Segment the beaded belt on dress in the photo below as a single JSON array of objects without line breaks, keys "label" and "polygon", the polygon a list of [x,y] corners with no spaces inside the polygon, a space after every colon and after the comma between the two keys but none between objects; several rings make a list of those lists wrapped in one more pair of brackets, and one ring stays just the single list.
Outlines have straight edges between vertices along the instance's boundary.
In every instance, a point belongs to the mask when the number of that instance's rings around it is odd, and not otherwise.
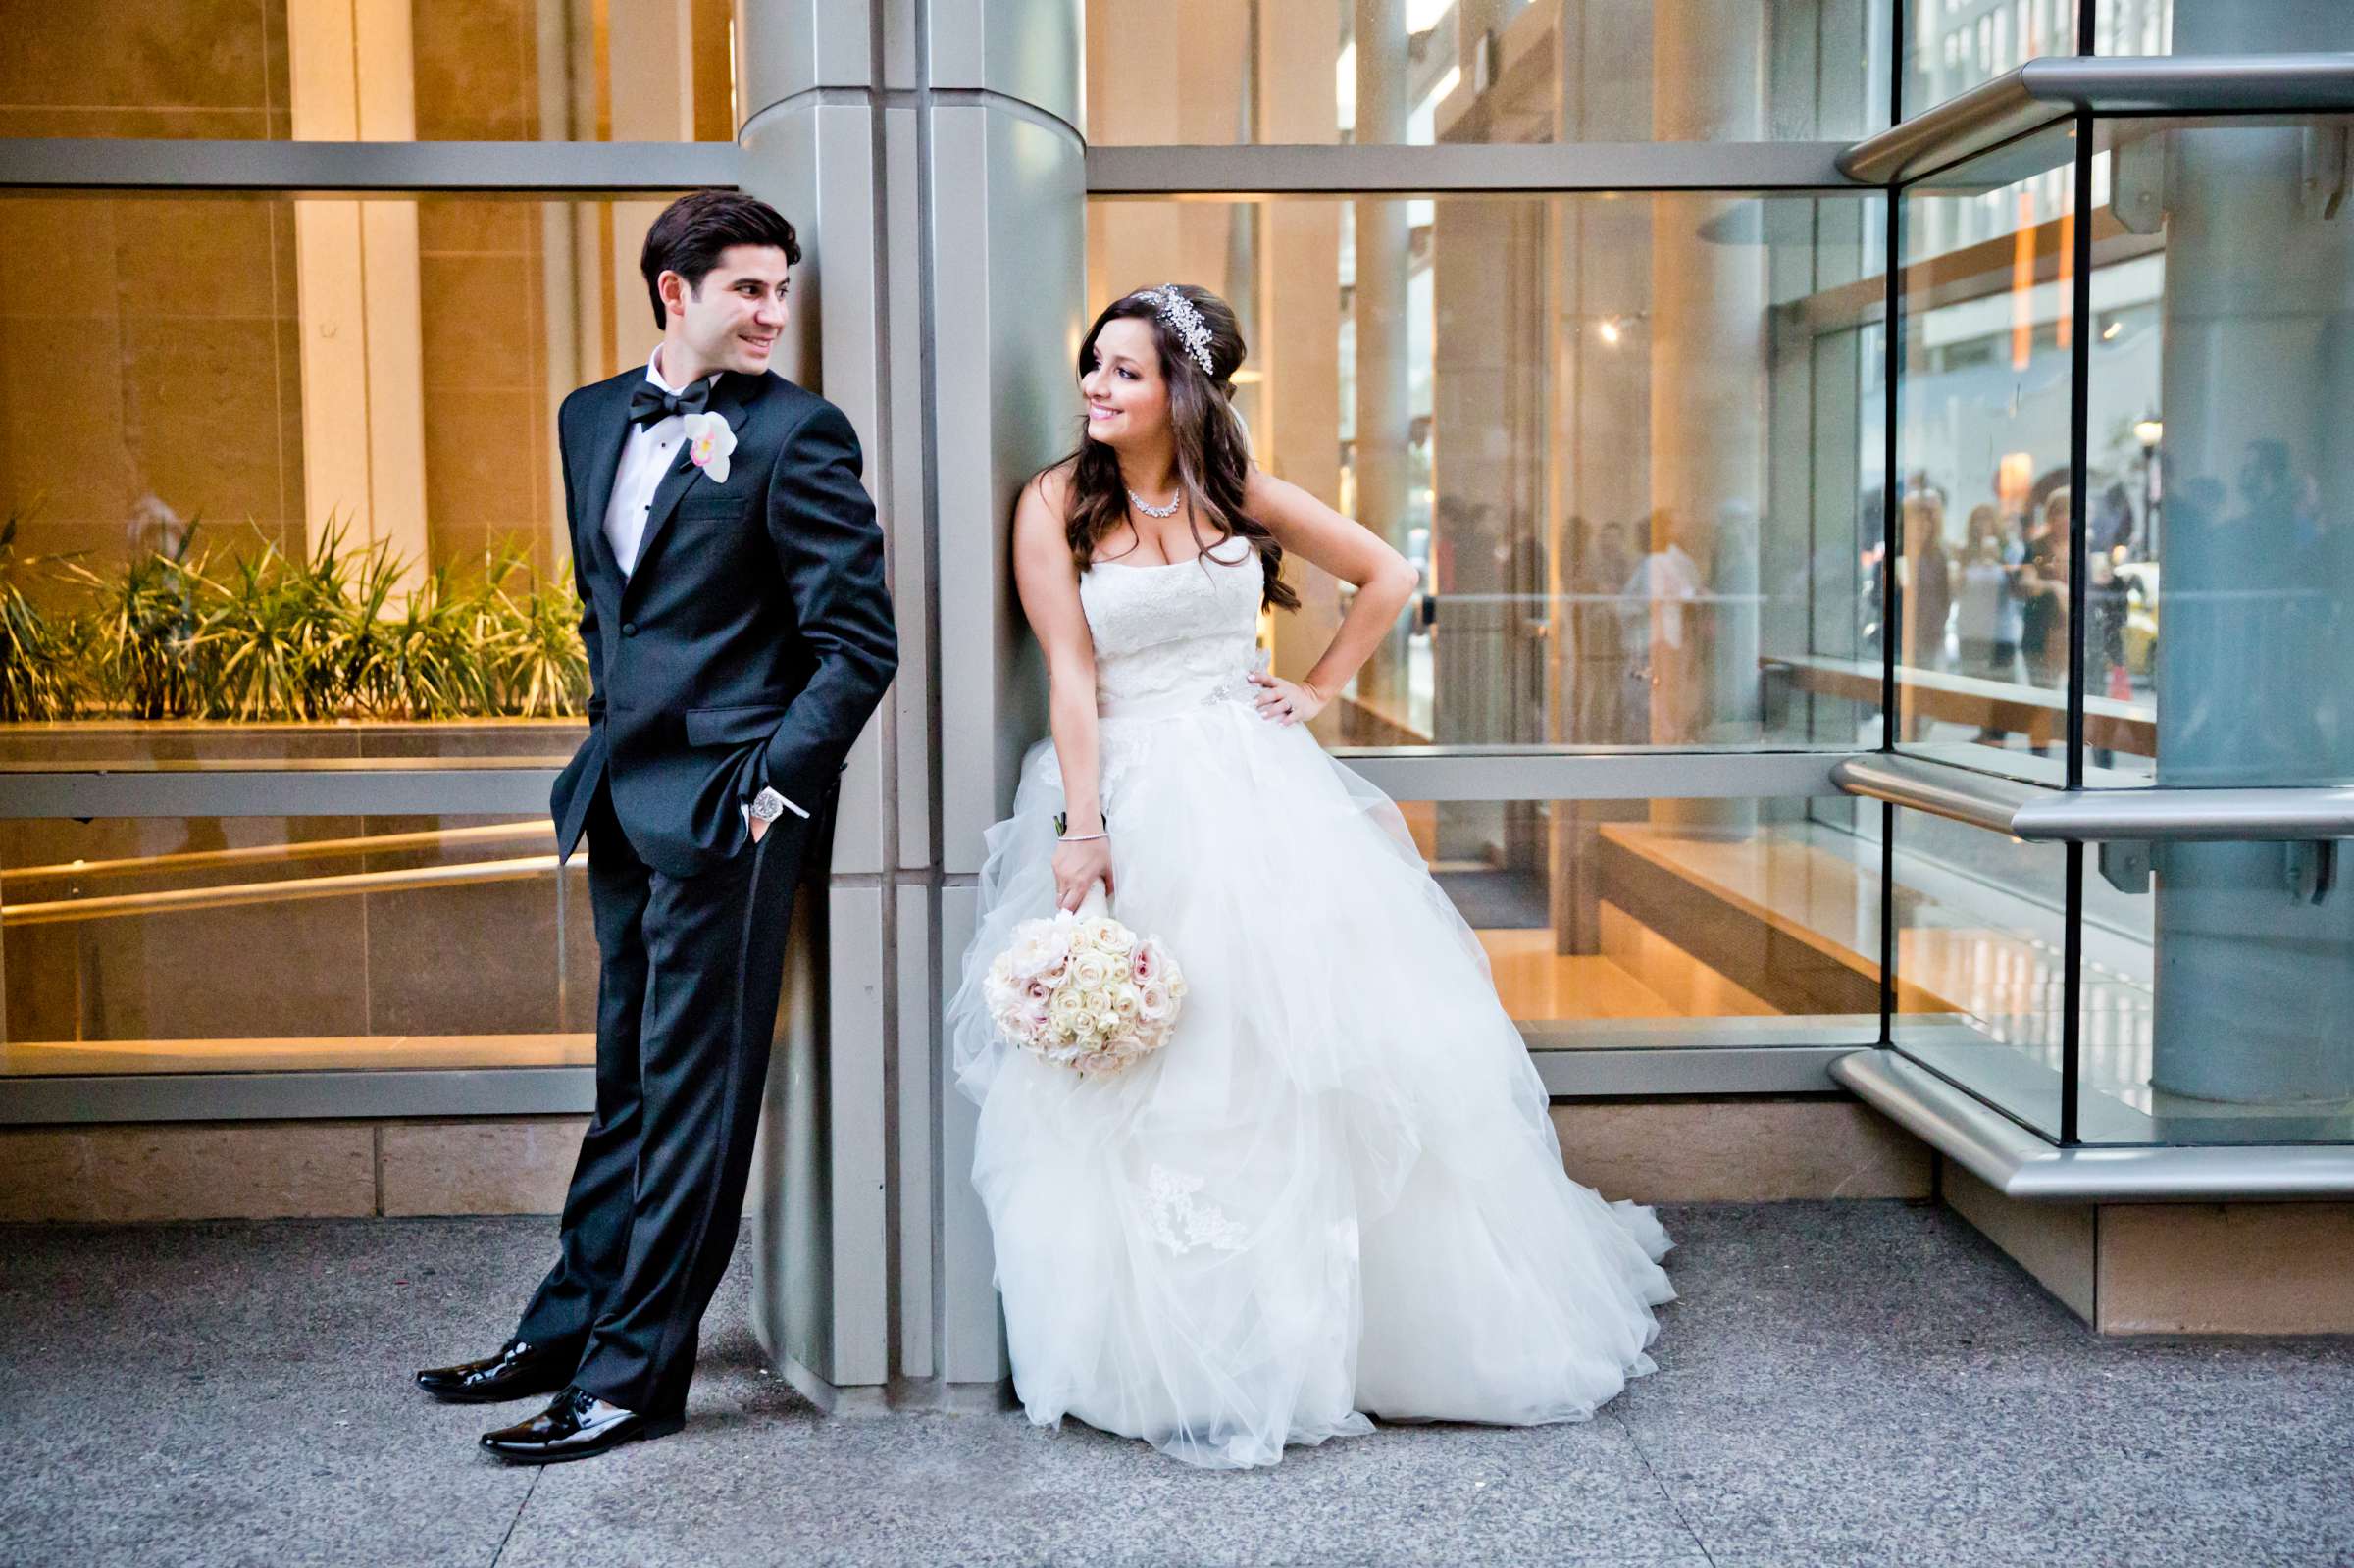
[{"label": "beaded belt on dress", "polygon": [[1141,697],[1103,699],[1099,701],[1099,717],[1100,721],[1121,722],[1168,718],[1227,703],[1248,702],[1254,691],[1244,671],[1239,668],[1206,685],[1185,690],[1154,693]]}]

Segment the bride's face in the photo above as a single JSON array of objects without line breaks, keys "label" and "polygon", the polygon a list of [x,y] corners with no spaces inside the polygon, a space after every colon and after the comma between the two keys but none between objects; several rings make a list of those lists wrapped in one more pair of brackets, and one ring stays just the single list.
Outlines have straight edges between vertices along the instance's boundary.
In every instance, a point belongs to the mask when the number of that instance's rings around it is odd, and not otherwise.
[{"label": "bride's face", "polygon": [[1166,431],[1169,393],[1160,370],[1158,343],[1151,326],[1140,318],[1118,318],[1104,325],[1094,341],[1094,368],[1081,379],[1081,389],[1087,401],[1088,437],[1115,447],[1153,439]]}]

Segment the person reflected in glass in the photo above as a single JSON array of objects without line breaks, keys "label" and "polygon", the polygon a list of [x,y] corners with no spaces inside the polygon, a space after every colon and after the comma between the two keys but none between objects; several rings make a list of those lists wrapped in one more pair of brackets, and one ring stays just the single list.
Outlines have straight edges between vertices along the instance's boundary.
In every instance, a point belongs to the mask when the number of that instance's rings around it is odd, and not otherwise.
[{"label": "person reflected in glass", "polygon": [[[1944,505],[1942,496],[1934,490],[1918,490],[1904,498],[1901,511],[1905,554],[1899,603],[1904,650],[1903,663],[1914,670],[1932,672],[1944,669],[1948,622],[1953,604],[1952,567],[1943,536]],[[1915,696],[1907,693],[1907,738],[1919,739],[1926,733],[1929,722]]]},{"label": "person reflected in glass", "polygon": [[2127,557],[2136,531],[2136,524],[2129,493],[2122,481],[2111,481],[2095,503],[2088,525],[2088,550],[2094,556],[2108,556],[2120,562]]},{"label": "person reflected in glass", "polygon": [[1636,563],[1621,591],[1620,618],[1631,690],[1640,700],[1639,717],[1630,702],[1630,725],[1637,740],[1670,744],[1696,739],[1701,717],[1704,659],[1699,620],[1692,612],[1708,589],[1697,559],[1684,546],[1689,531],[1672,512],[1662,508],[1650,517],[1647,531],[1654,548]]},{"label": "person reflected in glass", "polygon": [[[1960,673],[1978,679],[2017,684],[2022,604],[2013,587],[2024,551],[1992,503],[1980,503],[1969,514],[1955,616]],[[1975,738],[1982,744],[2005,744],[2009,732],[1990,723],[1981,726]]]},{"label": "person reflected in glass", "polygon": [[[2063,484],[2048,493],[2026,543],[2025,559],[2020,568],[2017,590],[2022,604],[2021,651],[2029,684],[2046,690],[2065,690],[2068,671],[2068,601],[2070,571],[2069,528],[2072,492]],[[2047,740],[2032,747],[2038,755],[2049,753]]]},{"label": "person reflected in glass", "polygon": [[1628,664],[1618,614],[1618,598],[1633,569],[1623,524],[1610,522],[1597,525],[1581,518],[1574,521],[1572,536],[1582,542],[1573,582],[1574,731],[1565,738],[1578,743],[1616,744],[1630,740],[1626,723]]}]

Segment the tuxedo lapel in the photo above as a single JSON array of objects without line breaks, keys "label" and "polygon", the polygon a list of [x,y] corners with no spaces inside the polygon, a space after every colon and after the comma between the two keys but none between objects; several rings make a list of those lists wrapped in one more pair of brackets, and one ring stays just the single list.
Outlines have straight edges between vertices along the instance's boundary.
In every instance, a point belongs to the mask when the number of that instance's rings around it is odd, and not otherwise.
[{"label": "tuxedo lapel", "polygon": [[624,580],[604,528],[622,448],[629,430],[627,401],[632,384],[628,379],[615,379],[600,394],[592,418],[584,475],[586,511],[578,526],[587,533],[586,543],[614,582]]},{"label": "tuxedo lapel", "polygon": [[[682,441],[680,455],[658,483],[649,506],[649,512],[630,580],[633,584],[642,576],[655,555],[656,546],[686,491],[699,482],[709,482],[706,475],[692,463],[691,443]],[[766,389],[767,376],[752,378],[733,373],[722,375],[709,397],[708,411],[722,414],[739,436],[748,415],[749,402]],[[731,483],[747,484],[744,462],[732,462]]]}]

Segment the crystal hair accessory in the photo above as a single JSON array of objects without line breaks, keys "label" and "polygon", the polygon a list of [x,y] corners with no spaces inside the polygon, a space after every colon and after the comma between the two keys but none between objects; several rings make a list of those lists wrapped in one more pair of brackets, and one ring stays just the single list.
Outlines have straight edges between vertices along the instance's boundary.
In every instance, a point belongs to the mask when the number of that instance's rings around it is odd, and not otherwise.
[{"label": "crystal hair accessory", "polygon": [[1178,337],[1184,350],[1205,376],[1215,377],[1210,347],[1212,335],[1199,308],[1170,282],[1143,292],[1153,304],[1157,316]]}]

